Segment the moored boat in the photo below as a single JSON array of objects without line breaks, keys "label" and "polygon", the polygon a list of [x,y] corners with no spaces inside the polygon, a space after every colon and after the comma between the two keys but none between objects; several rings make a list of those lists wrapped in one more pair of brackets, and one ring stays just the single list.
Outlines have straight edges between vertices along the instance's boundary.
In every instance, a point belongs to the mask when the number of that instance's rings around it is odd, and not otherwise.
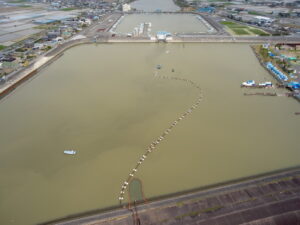
[{"label": "moored boat", "polygon": [[75,155],[76,153],[76,151],[74,150],[66,150],[65,149],[64,154],[71,155]]},{"label": "moored boat", "polygon": [[254,80],[249,80],[244,82],[243,82],[241,86],[244,87],[252,87],[256,85]]},{"label": "moored boat", "polygon": [[264,83],[259,83],[258,86],[261,87],[272,87],[273,86],[271,82],[262,82]]}]

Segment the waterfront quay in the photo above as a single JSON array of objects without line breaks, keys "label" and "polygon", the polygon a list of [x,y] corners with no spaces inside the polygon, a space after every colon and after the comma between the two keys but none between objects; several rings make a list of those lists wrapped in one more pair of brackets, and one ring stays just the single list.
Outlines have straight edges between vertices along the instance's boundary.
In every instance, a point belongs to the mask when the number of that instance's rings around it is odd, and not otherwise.
[{"label": "waterfront quay", "polygon": [[183,224],[188,225],[192,224],[203,225],[224,225],[247,224],[249,225],[270,224],[268,225],[283,224],[279,221],[285,221],[285,224],[299,224],[300,220],[300,169],[297,168],[286,171],[243,180],[245,181],[233,181],[226,184],[218,185],[189,193],[183,193],[155,200],[129,207],[125,205],[120,209],[97,213],[97,211],[84,213],[80,215],[75,215],[53,221],[40,224],[41,225],[79,225],[83,224],[88,225],[121,225],[142,224],[146,225],[155,224],[161,224],[176,225]]}]

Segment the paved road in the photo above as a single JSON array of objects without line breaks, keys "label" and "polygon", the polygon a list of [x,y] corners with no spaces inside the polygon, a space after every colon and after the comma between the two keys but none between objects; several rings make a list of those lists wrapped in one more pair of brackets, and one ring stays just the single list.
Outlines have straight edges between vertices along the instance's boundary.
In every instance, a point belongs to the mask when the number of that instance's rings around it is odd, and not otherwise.
[{"label": "paved road", "polygon": [[174,37],[174,41],[191,42],[235,42],[248,43],[246,42],[253,43],[267,43],[265,42],[272,43],[300,43],[300,37],[294,36],[254,36],[242,37],[234,36],[214,35],[181,35],[178,37]]}]

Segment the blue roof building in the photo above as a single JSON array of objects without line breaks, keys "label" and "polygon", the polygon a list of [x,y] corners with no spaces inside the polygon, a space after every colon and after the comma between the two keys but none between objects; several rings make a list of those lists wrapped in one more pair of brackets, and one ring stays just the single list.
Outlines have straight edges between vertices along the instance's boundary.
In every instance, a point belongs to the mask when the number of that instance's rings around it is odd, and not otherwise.
[{"label": "blue roof building", "polygon": [[288,87],[290,87],[292,89],[300,89],[300,83],[298,82],[290,82],[289,84],[288,82]]},{"label": "blue roof building", "polygon": [[214,7],[201,7],[203,8],[199,8],[198,7],[197,12],[208,13],[212,13],[216,10],[215,9]]}]

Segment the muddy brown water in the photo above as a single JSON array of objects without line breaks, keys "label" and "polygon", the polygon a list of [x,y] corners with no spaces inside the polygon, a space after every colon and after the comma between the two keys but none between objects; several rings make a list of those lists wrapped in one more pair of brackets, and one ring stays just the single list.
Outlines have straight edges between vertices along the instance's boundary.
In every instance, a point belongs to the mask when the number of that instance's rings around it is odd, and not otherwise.
[{"label": "muddy brown water", "polygon": [[169,32],[173,34],[179,33],[180,34],[186,33],[191,34],[208,33],[208,29],[206,25],[199,19],[198,20],[198,15],[192,14],[157,14],[145,13],[143,14],[130,14],[126,15],[121,19],[120,23],[116,28],[115,32],[125,34],[133,32],[135,28],[139,28],[141,23],[150,22],[151,26],[149,30],[149,34],[154,35],[159,31],[165,31]]},{"label": "muddy brown water", "polygon": [[[185,78],[193,81],[201,86],[204,98],[197,109],[179,124],[147,159],[139,169],[135,176],[142,181],[144,194],[147,198],[176,192],[229,180],[299,165],[300,159],[298,133],[300,125],[299,117],[294,115],[300,106],[295,99],[284,97],[248,96],[242,94],[267,90],[246,90],[240,88],[240,83],[251,78],[257,81],[274,81],[271,77],[260,65],[248,45],[244,44],[105,44],[78,46],[66,51],[64,55],[28,82],[19,87],[11,94],[0,102],[0,181],[0,224],[29,225],[80,212],[117,205],[121,186],[147,146],[181,114],[193,105],[198,91],[182,82],[165,79],[159,79],[153,76],[157,65],[161,65],[160,74]],[[62,154],[65,149],[76,149],[78,154],[71,156]],[[279,93],[285,90],[274,90]]]}]

